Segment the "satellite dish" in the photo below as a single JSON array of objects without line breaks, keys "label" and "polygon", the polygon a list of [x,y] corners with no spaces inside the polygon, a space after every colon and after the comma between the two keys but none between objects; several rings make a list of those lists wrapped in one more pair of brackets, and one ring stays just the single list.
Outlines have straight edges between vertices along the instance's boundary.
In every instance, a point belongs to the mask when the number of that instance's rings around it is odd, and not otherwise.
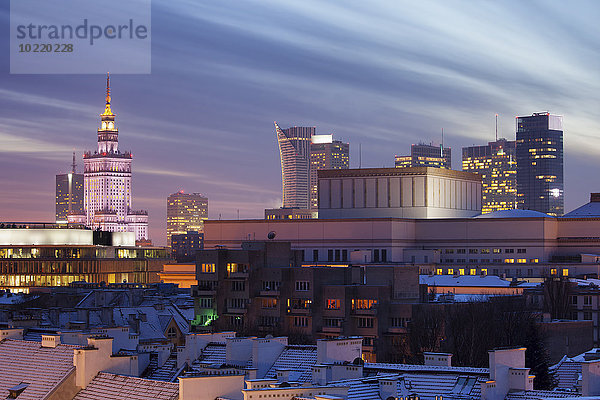
[{"label": "satellite dish", "polygon": [[267,236],[269,240],[273,240],[275,238],[276,234],[276,232],[272,231],[270,231]]}]

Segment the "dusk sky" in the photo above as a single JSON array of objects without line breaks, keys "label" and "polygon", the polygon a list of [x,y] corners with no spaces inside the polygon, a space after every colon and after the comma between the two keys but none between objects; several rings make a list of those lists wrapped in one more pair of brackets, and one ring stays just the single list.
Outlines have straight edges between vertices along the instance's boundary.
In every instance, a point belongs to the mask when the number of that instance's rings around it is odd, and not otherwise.
[{"label": "dusk sky", "polygon": [[[281,181],[279,157],[273,121],[282,126],[316,126],[317,132],[350,142],[350,167],[358,167],[358,148],[362,144],[362,167],[392,167],[395,154],[409,153],[410,143],[440,141],[440,131],[444,127],[446,145],[452,148],[453,168],[460,169],[461,147],[494,141],[494,114],[499,113],[499,137],[515,138],[515,116],[547,111],[564,116],[565,170],[565,212],[587,202],[591,191],[600,191],[600,27],[600,1],[368,1],[241,1],[154,0],[152,7],[152,73],[148,75],[111,75],[112,106],[119,131],[119,149],[133,151],[133,208],[149,210],[150,237],[156,244],[165,245],[166,197],[175,191],[200,192],[209,197],[209,218],[242,218],[263,218],[264,209],[281,206]],[[9,75],[9,1],[0,4],[0,140],[0,221],[54,221],[54,174],[68,172],[73,150],[81,173],[83,151],[96,149],[96,132],[104,106],[105,75]]]}]

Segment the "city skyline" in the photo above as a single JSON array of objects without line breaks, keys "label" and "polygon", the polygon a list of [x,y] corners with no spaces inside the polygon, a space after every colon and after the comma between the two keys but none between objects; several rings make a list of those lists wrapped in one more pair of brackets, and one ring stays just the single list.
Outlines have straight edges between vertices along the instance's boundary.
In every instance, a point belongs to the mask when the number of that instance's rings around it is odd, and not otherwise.
[{"label": "city skyline", "polygon": [[[167,6],[159,1],[154,10],[153,75],[114,75],[115,99],[125,149],[136,149],[135,207],[150,210],[150,237],[158,244],[164,244],[165,196],[178,190],[201,191],[211,198],[210,218],[235,219],[239,208],[241,218],[261,218],[265,208],[281,205],[279,161],[271,123],[276,119],[283,126],[313,126],[351,144],[351,167],[358,167],[358,146],[362,147],[362,167],[391,167],[394,153],[403,153],[411,143],[435,140],[444,127],[446,145],[455,149],[488,143],[494,137],[494,114],[500,113],[500,137],[515,140],[514,116],[546,111],[565,117],[565,213],[580,205],[594,189],[594,176],[584,168],[595,163],[594,155],[600,147],[597,137],[599,79],[595,68],[598,59],[593,18],[599,5],[584,1],[566,10],[557,3],[544,3],[544,7],[520,3],[484,4],[476,8],[455,7],[460,1],[441,5],[427,2],[409,7],[382,2],[368,8],[355,2],[344,8],[320,3],[286,4],[271,3],[239,5],[234,9],[220,4]],[[1,175],[0,220],[54,220],[54,175],[67,172],[72,150],[80,155],[93,138],[103,82],[101,76],[8,75],[8,60],[1,61],[0,101]],[[0,5],[0,19],[8,23],[8,5]],[[540,28],[550,20],[557,25],[551,32]],[[461,169],[456,156],[452,168]],[[9,45],[2,41],[1,49],[6,52]],[[354,24],[359,15],[365,24]],[[313,12],[322,6],[324,14]],[[472,23],[472,30],[462,27]]]}]

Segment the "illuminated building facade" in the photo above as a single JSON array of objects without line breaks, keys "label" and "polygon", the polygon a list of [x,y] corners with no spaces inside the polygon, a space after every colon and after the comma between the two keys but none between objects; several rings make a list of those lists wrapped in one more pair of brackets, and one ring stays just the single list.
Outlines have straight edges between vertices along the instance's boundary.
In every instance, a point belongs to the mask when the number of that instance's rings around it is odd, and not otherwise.
[{"label": "illuminated building facade", "polygon": [[476,173],[482,176],[482,213],[487,213],[499,210],[516,209],[517,190],[516,175],[517,171],[515,149],[515,141],[508,141],[505,139],[501,139],[494,142],[490,142],[485,146],[478,146],[466,147],[462,149],[462,167],[463,171]]},{"label": "illuminated building facade", "polygon": [[75,154],[73,154],[73,163],[71,172],[66,174],[60,174],[56,175],[56,209],[55,218],[56,222],[67,222],[69,214],[84,214],[84,174],[77,174],[75,168]]},{"label": "illuminated building facade", "polygon": [[318,209],[318,180],[317,171],[331,169],[349,169],[349,144],[337,140],[333,141],[333,135],[314,135],[311,139],[310,170],[310,209]]},{"label": "illuminated building facade", "polygon": [[85,215],[77,215],[69,216],[69,221],[82,223],[91,228],[112,232],[135,232],[137,240],[148,240],[148,216],[146,211],[132,211],[132,196],[131,173],[132,154],[128,152],[121,152],[118,148],[118,130],[115,124],[115,116],[112,112],[109,81],[107,77],[107,86],[105,111],[101,115],[101,125],[97,131],[98,141],[97,151],[84,153],[84,201]]},{"label": "illuminated building facade", "polygon": [[517,172],[517,192],[518,208],[522,209],[539,211],[554,216],[561,216],[564,212],[563,148],[563,136],[562,117],[545,113],[536,113],[530,116],[516,117],[516,150]]},{"label": "illuminated building facade", "polygon": [[131,283],[150,283],[159,282],[159,273],[163,265],[169,258],[166,249],[155,247],[135,247],[135,234],[131,232],[100,232],[75,226],[25,223],[22,228],[8,228],[0,229],[0,289],[6,289],[16,292],[27,292],[36,287],[66,286],[75,281],[85,281],[89,283],[120,283],[124,281]]},{"label": "illuminated building facade", "polygon": [[281,129],[275,121],[275,129],[279,147],[281,163],[283,201],[282,207],[287,208],[293,207],[304,209],[309,209],[310,165],[310,153],[311,139],[315,132],[315,127],[291,127],[287,129]]},{"label": "illuminated building facade", "polygon": [[412,167],[430,167],[451,169],[451,148],[444,148],[442,144],[440,147],[429,144],[419,144],[411,144],[411,154],[406,156],[395,156],[395,168]]},{"label": "illuminated building facade", "polygon": [[181,191],[170,195],[167,199],[167,244],[171,247],[171,239],[172,235],[185,234],[189,231],[203,232],[204,221],[208,218],[208,198],[199,193],[185,193]]}]

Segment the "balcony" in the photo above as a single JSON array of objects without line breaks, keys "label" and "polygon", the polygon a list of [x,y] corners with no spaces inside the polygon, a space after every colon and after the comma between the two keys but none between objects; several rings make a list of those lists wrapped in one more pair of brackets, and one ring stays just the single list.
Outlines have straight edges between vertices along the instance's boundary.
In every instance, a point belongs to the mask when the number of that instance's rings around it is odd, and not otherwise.
[{"label": "balcony", "polygon": [[408,333],[408,329],[403,327],[389,327],[387,331],[388,334],[404,334]]},{"label": "balcony", "polygon": [[192,294],[193,297],[214,297],[216,294],[216,289],[204,288],[195,288]]},{"label": "balcony", "polygon": [[351,310],[351,314],[353,315],[362,316],[373,316],[377,314],[377,309],[374,307],[366,309],[355,309]]},{"label": "balcony", "polygon": [[227,314],[244,314],[248,311],[247,310],[244,306],[244,308],[232,307],[227,307]]},{"label": "balcony", "polygon": [[262,297],[279,297],[280,295],[280,291],[278,290],[261,290],[259,295]]},{"label": "balcony", "polygon": [[342,328],[340,327],[342,326],[332,327],[327,327],[323,326],[322,328],[322,332],[325,333],[341,333]]},{"label": "balcony", "polygon": [[228,272],[226,278],[227,279],[246,279],[249,277],[249,273],[247,271],[245,272],[239,271],[241,272]]},{"label": "balcony", "polygon": [[309,308],[292,307],[288,307],[287,310],[287,314],[294,315],[310,315],[311,313],[311,309]]}]

